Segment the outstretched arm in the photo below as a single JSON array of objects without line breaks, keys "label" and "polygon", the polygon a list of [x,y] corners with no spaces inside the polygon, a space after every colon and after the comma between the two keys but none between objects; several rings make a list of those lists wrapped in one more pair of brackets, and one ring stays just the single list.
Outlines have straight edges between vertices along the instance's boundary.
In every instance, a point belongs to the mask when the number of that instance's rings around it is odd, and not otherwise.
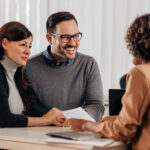
[{"label": "outstretched arm", "polygon": [[[150,98],[149,89],[149,83],[146,79],[141,72],[136,69],[133,69],[129,74],[127,78],[128,78],[127,86],[126,91],[122,99],[123,106],[118,116],[112,116],[106,117],[98,122],[97,123],[84,120],[76,119],[71,119],[67,120],[67,125],[74,131],[81,131],[88,130],[99,134],[104,137],[113,138],[124,141],[129,141],[136,135],[138,127],[142,127],[142,126],[144,122],[143,118],[149,106],[149,96]],[[140,84],[140,89],[139,87]]]}]

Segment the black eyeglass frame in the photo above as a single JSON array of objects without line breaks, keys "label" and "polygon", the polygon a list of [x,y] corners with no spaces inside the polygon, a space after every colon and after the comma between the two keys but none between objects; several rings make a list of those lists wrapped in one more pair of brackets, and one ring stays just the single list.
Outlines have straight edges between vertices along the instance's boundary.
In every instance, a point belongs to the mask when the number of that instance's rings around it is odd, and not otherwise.
[{"label": "black eyeglass frame", "polygon": [[[71,39],[72,37],[76,43],[77,42],[81,40],[82,37],[82,33],[80,32],[73,35],[69,35],[69,34],[63,34],[61,35],[61,34],[50,33],[52,36],[57,36],[57,37],[60,37],[61,41],[65,43],[67,43],[70,42]],[[80,37],[79,40],[75,39],[75,38],[77,35],[80,35]],[[67,41],[62,40],[65,38],[67,39]],[[67,38],[68,38],[68,39]]]}]

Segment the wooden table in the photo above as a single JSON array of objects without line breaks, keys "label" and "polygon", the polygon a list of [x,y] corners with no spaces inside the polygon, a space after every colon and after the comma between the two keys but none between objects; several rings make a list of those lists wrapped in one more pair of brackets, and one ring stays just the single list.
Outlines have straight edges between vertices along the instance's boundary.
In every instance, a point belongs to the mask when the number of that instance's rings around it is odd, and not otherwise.
[{"label": "wooden table", "polygon": [[[99,150],[103,150],[107,149],[112,150],[126,150],[127,148],[127,146],[121,142],[117,141],[114,141],[110,144],[106,146],[96,146],[85,144],[77,144],[58,142],[60,143],[54,142],[47,142],[46,139],[51,138],[45,134],[51,132],[63,131],[70,130],[67,128],[50,126],[48,127],[36,127],[18,128],[0,128],[0,149],[19,150],[51,150],[49,149],[56,150]],[[102,145],[102,139],[100,142],[101,142]]]}]

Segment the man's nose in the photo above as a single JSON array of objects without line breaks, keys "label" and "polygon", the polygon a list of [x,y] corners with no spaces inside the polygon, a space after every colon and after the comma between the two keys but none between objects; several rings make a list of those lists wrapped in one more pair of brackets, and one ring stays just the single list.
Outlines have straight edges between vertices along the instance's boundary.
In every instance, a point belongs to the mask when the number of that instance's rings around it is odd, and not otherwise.
[{"label": "man's nose", "polygon": [[72,45],[76,45],[76,42],[72,36],[70,40],[68,43],[68,44]]}]

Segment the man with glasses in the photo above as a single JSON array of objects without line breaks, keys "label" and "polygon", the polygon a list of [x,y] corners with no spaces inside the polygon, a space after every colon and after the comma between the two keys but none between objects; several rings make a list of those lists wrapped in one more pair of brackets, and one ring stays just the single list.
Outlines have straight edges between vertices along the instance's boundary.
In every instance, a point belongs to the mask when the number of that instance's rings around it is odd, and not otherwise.
[{"label": "man with glasses", "polygon": [[98,66],[94,58],[77,52],[82,36],[82,32],[79,32],[78,25],[76,18],[71,13],[67,12],[59,12],[51,15],[48,19],[46,24],[47,30],[46,38],[50,45],[49,45],[45,51],[33,57],[28,61],[25,72],[26,72],[26,76],[29,80],[35,93],[39,99],[38,103],[41,110],[46,112],[51,108],[55,107],[61,110],[66,110],[74,108],[81,106],[86,111],[96,120],[99,120],[102,116],[104,112],[102,86],[100,74]]}]

